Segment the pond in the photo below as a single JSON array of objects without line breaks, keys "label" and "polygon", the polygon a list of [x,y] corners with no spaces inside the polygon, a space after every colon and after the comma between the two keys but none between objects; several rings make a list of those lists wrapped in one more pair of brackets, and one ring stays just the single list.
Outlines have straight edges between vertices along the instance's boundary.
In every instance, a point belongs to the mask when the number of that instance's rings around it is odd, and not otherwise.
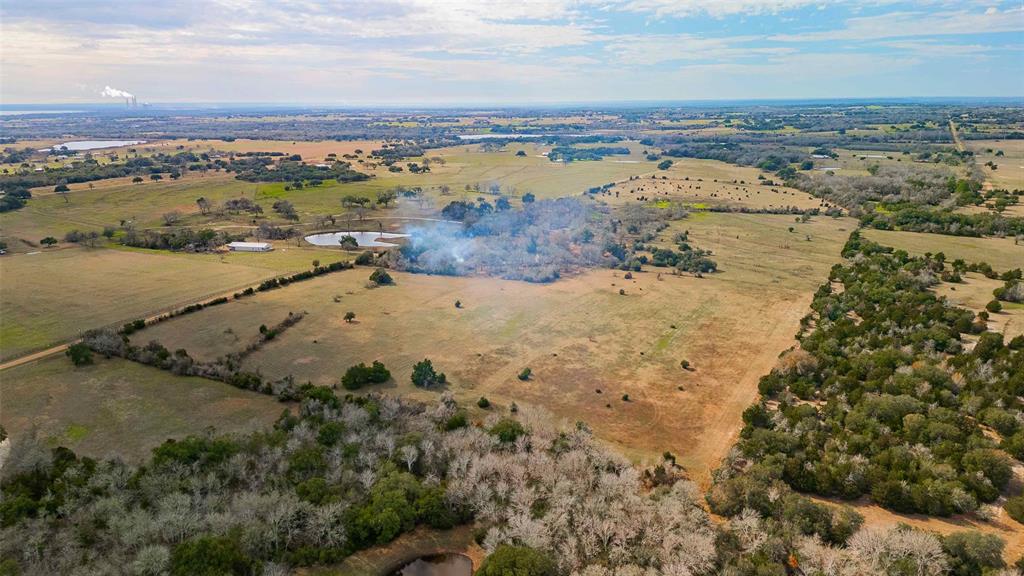
[{"label": "pond", "polygon": [[348,235],[355,238],[359,246],[364,247],[393,247],[397,244],[380,241],[383,240],[408,237],[408,234],[373,232],[336,232],[332,233],[327,233],[315,234],[305,237],[305,240],[311,244],[318,246],[338,246],[342,237]]},{"label": "pond", "polygon": [[472,576],[472,561],[466,555],[451,553],[419,558],[394,572],[392,576]]},{"label": "pond", "polygon": [[[86,140],[82,141],[73,141],[67,142],[53,146],[52,150],[58,150],[65,146],[70,151],[83,151],[97,149],[111,148],[134,145],[145,143],[145,140]],[[47,148],[39,151],[46,151],[51,149]]]}]

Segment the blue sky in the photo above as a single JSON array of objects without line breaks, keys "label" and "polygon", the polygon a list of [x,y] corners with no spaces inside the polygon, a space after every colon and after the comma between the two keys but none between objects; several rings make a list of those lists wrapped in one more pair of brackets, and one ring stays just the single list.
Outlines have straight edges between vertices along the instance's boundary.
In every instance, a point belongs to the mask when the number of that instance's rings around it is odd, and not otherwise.
[{"label": "blue sky", "polygon": [[755,0],[531,0],[492,2],[405,0],[318,2],[310,0],[181,0],[176,2],[96,0],[4,0],[0,6],[0,98],[5,103],[66,103],[99,101],[106,85],[136,94],[142,102],[260,102],[359,105],[375,104],[530,103],[655,100],[995,96],[1024,97],[1024,3],[1018,1],[876,0],[861,1]]}]

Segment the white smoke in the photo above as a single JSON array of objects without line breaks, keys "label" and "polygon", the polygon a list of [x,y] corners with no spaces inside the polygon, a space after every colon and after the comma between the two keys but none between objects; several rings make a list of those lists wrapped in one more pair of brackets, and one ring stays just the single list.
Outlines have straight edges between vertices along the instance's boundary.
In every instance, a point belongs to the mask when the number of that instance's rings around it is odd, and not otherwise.
[{"label": "white smoke", "polygon": [[132,98],[133,94],[119,89],[113,88],[108,85],[103,90],[100,95],[104,97],[117,98]]}]

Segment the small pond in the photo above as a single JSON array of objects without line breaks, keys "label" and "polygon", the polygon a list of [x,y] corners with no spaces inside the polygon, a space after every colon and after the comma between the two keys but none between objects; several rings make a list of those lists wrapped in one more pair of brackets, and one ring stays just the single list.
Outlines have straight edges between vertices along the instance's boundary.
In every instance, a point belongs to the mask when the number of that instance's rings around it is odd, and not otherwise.
[{"label": "small pond", "polygon": [[397,244],[380,241],[383,240],[408,237],[408,234],[373,232],[335,232],[333,233],[327,233],[315,234],[305,237],[306,241],[317,246],[338,246],[342,237],[348,235],[355,238],[359,246],[364,247],[393,247]]},{"label": "small pond", "polygon": [[394,572],[392,576],[472,576],[472,562],[466,555],[451,553],[419,558]]},{"label": "small pond", "polygon": [[[145,143],[145,140],[84,140],[82,141],[73,141],[67,142],[53,146],[52,150],[58,150],[65,146],[70,151],[81,151],[110,148],[134,145]],[[49,149],[43,149],[41,151],[51,150]]]}]

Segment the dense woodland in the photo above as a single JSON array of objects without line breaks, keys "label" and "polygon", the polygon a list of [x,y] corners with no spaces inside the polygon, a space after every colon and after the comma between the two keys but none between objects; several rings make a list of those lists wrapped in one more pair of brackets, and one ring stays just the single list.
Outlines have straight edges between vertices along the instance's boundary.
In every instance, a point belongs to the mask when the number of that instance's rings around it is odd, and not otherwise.
[{"label": "dense woodland", "polygon": [[[775,480],[802,492],[852,499],[864,496],[891,510],[944,516],[973,511],[999,497],[1009,482],[1014,459],[1024,459],[1024,435],[1020,397],[1024,394],[1024,336],[1005,343],[1001,334],[985,331],[986,311],[978,314],[952,307],[928,290],[951,266],[942,257],[914,258],[862,239],[856,232],[843,251],[848,263],[834,266],[829,280],[816,294],[799,348],[788,353],[780,367],[760,380],[761,402],[747,410],[738,455],[732,464],[739,474],[726,473],[711,495],[712,508],[728,514],[744,502],[756,502]],[[963,262],[951,265],[962,272]]]}]

